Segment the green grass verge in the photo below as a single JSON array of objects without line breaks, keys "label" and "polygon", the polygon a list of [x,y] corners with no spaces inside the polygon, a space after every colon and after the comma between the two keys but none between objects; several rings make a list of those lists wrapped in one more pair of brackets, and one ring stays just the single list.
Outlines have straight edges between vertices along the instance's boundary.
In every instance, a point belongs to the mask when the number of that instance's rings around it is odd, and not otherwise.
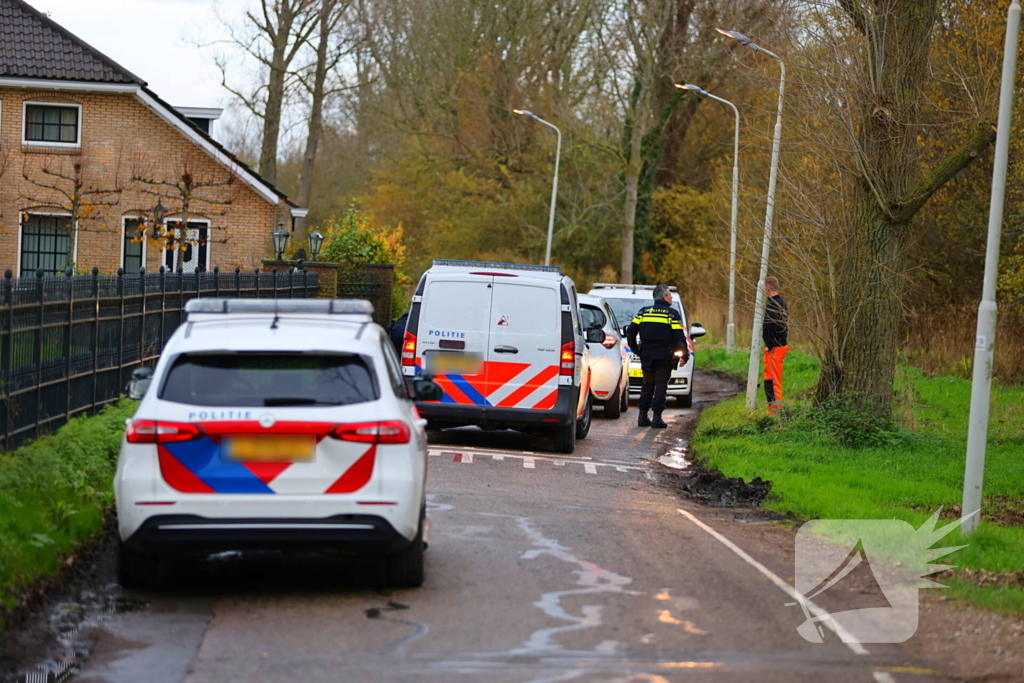
[{"label": "green grass verge", "polygon": [[[763,506],[804,519],[903,519],[918,528],[936,508],[957,506],[961,503],[971,381],[950,377],[929,377],[917,369],[900,367],[895,386],[902,426],[873,439],[868,445],[857,441],[856,425],[845,424],[840,432],[810,406],[810,394],[818,379],[818,359],[792,351],[786,359],[784,381],[787,410],[778,417],[768,417],[762,389],[756,413],[747,413],[742,395],[703,411],[691,445],[699,458],[728,476],[750,478],[757,476],[773,481],[773,494]],[[1024,507],[1024,387],[994,385],[984,487],[986,502],[982,511]],[[961,540],[959,531],[947,538],[945,545],[969,545],[949,556],[947,564],[996,571],[1024,571],[1024,527],[983,520],[977,532]],[[1024,589],[979,587],[951,580],[949,594],[1001,612],[1024,611]],[[699,366],[745,377],[749,355],[738,352],[729,357],[722,349],[708,349],[699,354]]]},{"label": "green grass verge", "polygon": [[38,440],[12,453],[0,453],[0,630],[3,630],[3,613],[17,606],[25,590],[38,581],[57,574],[65,558],[101,531],[106,513],[113,499],[112,482],[125,421],[135,410],[136,402],[125,400],[95,416],[75,418],[53,435]]}]

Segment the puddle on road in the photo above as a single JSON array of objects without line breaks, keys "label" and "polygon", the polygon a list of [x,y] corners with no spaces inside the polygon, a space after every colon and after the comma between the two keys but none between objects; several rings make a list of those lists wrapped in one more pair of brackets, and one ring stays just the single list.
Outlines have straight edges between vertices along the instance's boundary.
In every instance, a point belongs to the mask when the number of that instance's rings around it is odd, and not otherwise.
[{"label": "puddle on road", "polygon": [[683,470],[688,468],[692,465],[692,461],[690,457],[688,440],[679,439],[674,446],[669,449],[665,454],[656,459],[657,461],[664,466],[677,470]]},{"label": "puddle on road", "polygon": [[123,595],[119,586],[113,584],[98,592],[85,590],[79,594],[77,600],[61,602],[52,609],[48,622],[56,641],[57,651],[51,658],[4,680],[13,683],[65,683],[78,674],[83,663],[89,654],[89,645],[80,638],[81,628],[87,622],[106,616],[136,611],[149,606],[146,601]]}]

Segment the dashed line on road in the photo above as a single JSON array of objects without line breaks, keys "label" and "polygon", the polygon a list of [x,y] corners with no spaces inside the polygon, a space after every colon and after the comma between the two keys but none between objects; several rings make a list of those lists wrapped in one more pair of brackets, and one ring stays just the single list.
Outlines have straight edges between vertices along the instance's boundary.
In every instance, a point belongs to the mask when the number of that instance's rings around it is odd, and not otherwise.
[{"label": "dashed line on road", "polygon": [[484,458],[488,457],[497,462],[519,459],[524,469],[536,470],[538,461],[550,463],[554,467],[564,467],[568,464],[583,465],[585,474],[598,474],[599,468],[612,469],[619,473],[644,472],[650,477],[649,466],[624,465],[619,461],[604,462],[600,461],[594,461],[590,458],[583,456],[571,459],[548,457],[529,452],[490,451],[478,449],[462,448],[456,450],[449,447],[430,447],[427,454],[432,457],[449,457],[453,462],[463,464],[474,464],[474,458]]}]

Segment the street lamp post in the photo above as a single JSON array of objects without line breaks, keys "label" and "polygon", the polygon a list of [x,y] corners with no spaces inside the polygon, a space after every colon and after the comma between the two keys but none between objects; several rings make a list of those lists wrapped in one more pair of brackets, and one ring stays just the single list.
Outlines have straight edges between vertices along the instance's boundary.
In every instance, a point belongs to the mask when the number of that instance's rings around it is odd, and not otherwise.
[{"label": "street lamp post", "polygon": [[561,140],[561,134],[559,128],[549,122],[544,120],[527,110],[513,109],[514,113],[532,118],[537,121],[554,129],[557,135],[557,141],[553,185],[548,228],[544,266],[550,265],[550,260],[553,232],[553,227],[558,187],[558,180]]},{"label": "street lamp post", "polygon": [[284,230],[284,222],[279,220],[277,228],[271,235],[272,238],[273,248],[277,255],[277,260],[280,261],[283,253],[287,247],[287,243],[290,236],[288,232]]},{"label": "street lamp post", "polygon": [[734,320],[735,298],[737,226],[738,188],[738,159],[740,118],[738,110],[733,103],[722,98],[714,95],[693,84],[675,84],[676,88],[693,91],[699,95],[711,98],[728,105],[733,109],[735,117],[734,156],[732,174],[730,257],[729,292],[727,334],[727,353],[732,354],[735,350],[735,324]]},{"label": "street lamp post", "polygon": [[995,147],[983,291],[978,313],[963,494],[961,511],[963,533],[972,533],[978,528],[979,522],[985,461],[994,355],[994,340],[996,329],[996,288],[1006,181],[1017,51],[1021,14],[1019,0],[1012,0],[1008,12],[996,143]]},{"label": "street lamp post", "polygon": [[307,239],[312,259],[315,262],[320,252],[325,238],[318,229],[308,235]]},{"label": "street lamp post", "polygon": [[778,55],[753,43],[743,34],[733,31],[728,31],[718,28],[717,32],[734,39],[756,52],[762,52],[774,58],[779,62],[781,73],[779,88],[777,117],[774,133],[763,241],[759,275],[756,292],[754,316],[748,372],[745,407],[749,411],[754,411],[756,404],[757,382],[761,341],[761,330],[765,309],[765,297],[764,284],[767,274],[771,238],[781,139],[784,89],[785,83],[785,64]]}]

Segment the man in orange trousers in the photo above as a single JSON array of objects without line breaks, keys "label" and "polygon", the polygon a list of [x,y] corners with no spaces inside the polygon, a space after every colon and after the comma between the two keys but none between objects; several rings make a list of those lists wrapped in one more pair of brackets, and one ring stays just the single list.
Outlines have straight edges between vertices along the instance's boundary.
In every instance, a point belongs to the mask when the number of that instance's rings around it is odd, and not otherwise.
[{"label": "man in orange trousers", "polygon": [[765,291],[768,298],[766,305],[762,331],[762,337],[765,345],[764,360],[764,386],[770,415],[774,413],[782,406],[783,396],[783,370],[784,360],[788,350],[788,307],[779,292],[779,280],[773,276],[767,276],[765,280]]}]

